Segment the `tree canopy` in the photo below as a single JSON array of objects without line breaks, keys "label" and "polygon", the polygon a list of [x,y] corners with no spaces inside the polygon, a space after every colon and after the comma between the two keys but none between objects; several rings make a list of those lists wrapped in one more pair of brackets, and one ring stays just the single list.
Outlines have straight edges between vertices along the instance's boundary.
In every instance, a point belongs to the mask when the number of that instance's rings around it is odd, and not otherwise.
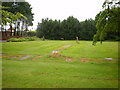
[{"label": "tree canopy", "polygon": [[45,19],[44,20],[43,18],[41,23],[38,23],[37,30],[37,36],[39,37],[43,37],[43,36],[47,39],[62,40],[60,39],[69,40],[75,40],[77,36],[78,37],[80,38],[78,39],[85,40],[92,40],[93,38],[94,33],[95,35],[96,29],[94,20],[90,19],[80,22],[78,19],[73,17],[74,16],[69,16],[68,18],[63,20],[64,21],[57,20],[47,19],[49,18]]},{"label": "tree canopy", "polygon": [[[96,15],[95,19],[97,31],[95,35],[94,34],[93,43],[94,46],[99,39],[101,42],[102,44],[102,42],[106,37],[107,36],[111,36],[108,34],[111,34],[115,36],[114,38],[117,40],[120,40],[119,33],[120,35],[120,7],[118,7],[118,4],[120,4],[119,2],[114,3],[113,1],[109,2],[104,2],[103,7],[106,8],[106,9],[105,9]],[[107,5],[107,8],[106,7]]]},{"label": "tree canopy", "polygon": [[33,15],[35,14],[32,13],[32,9],[30,4],[27,2],[14,2],[16,3],[12,2],[2,2],[2,6],[9,7],[8,9],[2,9],[8,11],[8,12],[12,12],[14,14],[18,13],[18,12],[25,16],[26,18],[27,16],[27,20],[28,26],[32,26],[33,25],[32,20],[33,22]]},{"label": "tree canopy", "polygon": [[[11,12],[4,10],[0,10],[0,13],[2,17],[0,20],[1,20],[2,24],[3,25],[7,23],[14,23],[15,20],[23,18],[23,19],[27,20],[27,17],[22,14],[18,12],[15,14],[14,14]],[[0,7],[4,9],[5,8],[6,9],[7,8],[8,10],[8,7],[0,6]]]}]

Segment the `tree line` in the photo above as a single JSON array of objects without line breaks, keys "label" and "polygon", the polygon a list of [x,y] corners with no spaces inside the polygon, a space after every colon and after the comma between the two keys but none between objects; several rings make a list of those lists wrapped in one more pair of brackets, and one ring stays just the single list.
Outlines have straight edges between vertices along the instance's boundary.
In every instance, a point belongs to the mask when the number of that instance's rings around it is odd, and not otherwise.
[{"label": "tree line", "polygon": [[102,7],[103,7],[103,11],[101,11],[96,15],[95,20],[89,19],[84,20],[86,21],[80,21],[76,18],[72,17],[74,16],[69,16],[68,18],[63,20],[63,21],[58,20],[54,20],[46,18],[47,19],[42,19],[42,22],[38,24],[36,32],[38,33],[36,33],[38,37],[46,37],[44,38],[49,39],[62,40],[60,39],[69,40],[73,40],[77,38],[75,37],[79,37],[79,39],[84,40],[93,40],[93,45],[95,45],[97,41],[101,41],[101,44],[103,40],[114,40],[119,41],[120,39],[120,35],[119,37],[120,31],[120,1],[115,0],[109,1],[106,0],[103,4]]},{"label": "tree line", "polygon": [[76,38],[77,37],[82,40],[92,40],[93,38],[94,33],[95,35],[97,28],[96,30],[95,21],[92,19],[86,19],[85,21],[81,21],[81,22],[76,18],[72,16],[67,17],[69,18],[63,20],[63,21],[58,20],[54,20],[46,18],[47,19],[42,19],[42,21],[40,24],[39,22],[37,27],[36,34],[36,35],[41,38],[42,37],[47,38],[45,39],[58,40],[75,40]]}]

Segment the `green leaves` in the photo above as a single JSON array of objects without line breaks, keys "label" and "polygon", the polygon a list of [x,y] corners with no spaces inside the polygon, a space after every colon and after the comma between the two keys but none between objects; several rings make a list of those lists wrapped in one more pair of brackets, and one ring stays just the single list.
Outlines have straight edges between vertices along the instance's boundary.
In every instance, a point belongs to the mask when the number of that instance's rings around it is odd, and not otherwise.
[{"label": "green leaves", "polygon": [[14,23],[14,21],[16,21],[18,19],[24,18],[23,19],[27,20],[27,17],[26,17],[22,14],[18,12],[15,14],[11,13],[13,12],[4,11],[6,10],[1,10],[0,13],[2,15],[2,19],[0,20],[2,20],[2,24],[10,23]]},{"label": "green leaves", "polygon": [[[114,37],[116,40],[120,40],[119,38],[120,38],[118,35],[118,34],[120,34],[120,7],[119,7],[120,2],[119,1],[112,0],[110,3],[109,1],[103,3],[103,6],[102,7],[105,8],[103,11],[97,14],[95,18],[96,26],[97,27],[97,32],[96,35],[95,34],[93,39],[93,45],[95,45],[97,41],[97,40],[100,40],[102,42],[102,40],[104,40],[106,36],[111,36],[111,35],[107,35],[111,33],[114,34],[114,35],[112,35],[112,38],[114,36]],[[106,7],[108,8],[106,9]],[[115,34],[116,36],[114,36]],[[116,39],[117,38],[117,39]]]},{"label": "green leaves", "polygon": [[0,9],[7,9],[11,7],[9,7],[1,6],[0,4]]},{"label": "green leaves", "polygon": [[16,16],[18,19],[22,18],[26,20],[27,20],[27,17],[22,14],[18,12],[17,12]]},{"label": "green leaves", "polygon": [[[32,9],[30,4],[27,2],[15,2],[15,4],[14,6],[14,2],[3,2],[2,5],[6,7],[11,7],[5,10],[9,11],[7,12],[12,12],[13,14],[17,14],[18,12],[22,14],[21,16],[19,13],[18,17],[21,17],[25,19],[26,21],[27,19],[27,22],[28,26],[32,26],[33,25],[32,20],[33,22],[33,15],[35,14],[32,13]],[[27,18],[26,19],[26,17],[27,17]]]},{"label": "green leaves", "polygon": [[[115,32],[119,33],[120,31],[120,25],[119,27],[120,23],[120,15],[119,17],[120,13],[120,8],[119,7],[115,7],[110,9],[109,9],[109,13],[108,10],[108,9],[106,9],[98,14],[97,14],[95,19],[97,30],[96,37],[94,37],[93,41],[93,45],[95,45],[94,41],[95,43],[96,41],[94,40],[100,40],[100,41],[104,40],[107,35],[108,32]],[[94,38],[98,37],[97,38],[97,39]]]},{"label": "green leaves", "polygon": [[48,19],[42,19],[42,23],[38,23],[37,31],[36,33],[38,37],[43,37],[43,35],[46,39],[61,40],[75,40],[77,36],[78,37],[79,37],[80,40],[91,40],[93,39],[93,35],[94,35],[96,31],[95,22],[94,20],[90,19],[80,22],[79,21],[78,19],[73,17],[74,16],[69,16],[68,18],[63,20],[64,21],[53,20],[46,18]]}]

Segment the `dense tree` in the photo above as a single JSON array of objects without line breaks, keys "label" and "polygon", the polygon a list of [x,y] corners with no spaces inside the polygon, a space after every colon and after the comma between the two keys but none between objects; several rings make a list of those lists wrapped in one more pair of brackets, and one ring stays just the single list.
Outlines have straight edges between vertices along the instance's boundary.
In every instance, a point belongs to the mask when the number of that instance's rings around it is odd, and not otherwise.
[{"label": "dense tree", "polygon": [[73,17],[74,16],[69,16],[68,18],[63,20],[63,21],[58,20],[54,20],[50,19],[50,21],[47,17],[47,19],[42,19],[42,22],[40,23],[38,23],[37,32],[37,36],[39,37],[43,37],[43,36],[48,39],[63,40],[63,39],[66,40],[75,40],[77,36],[78,37],[80,38],[78,39],[85,40],[92,40],[93,38],[94,33],[95,35],[96,29],[94,20],[90,19],[86,20],[82,22],[78,22],[80,21],[78,19]]},{"label": "dense tree", "polygon": [[120,23],[120,7],[118,6],[120,3],[120,2],[114,2],[114,0],[110,2],[104,2],[103,7],[105,8],[107,4],[107,9],[105,9],[96,15],[95,21],[96,21],[97,32],[94,36],[93,43],[94,46],[96,44],[97,40],[100,40],[101,42],[101,44],[103,40],[106,39],[107,36],[110,36],[107,38],[113,38],[117,40],[120,40],[119,33],[120,35],[120,25],[119,27]]},{"label": "dense tree", "polygon": [[62,32],[63,37],[61,38],[72,40],[76,38],[76,36],[80,35],[78,34],[79,32],[79,21],[75,18],[72,16],[71,16],[66,19],[68,20],[63,20],[62,25],[62,30],[63,34]]},{"label": "dense tree", "polygon": [[87,19],[89,20],[86,20],[80,23],[81,24],[80,37],[82,40],[92,40],[93,38],[94,33],[95,35],[96,30],[95,21],[91,19]]}]

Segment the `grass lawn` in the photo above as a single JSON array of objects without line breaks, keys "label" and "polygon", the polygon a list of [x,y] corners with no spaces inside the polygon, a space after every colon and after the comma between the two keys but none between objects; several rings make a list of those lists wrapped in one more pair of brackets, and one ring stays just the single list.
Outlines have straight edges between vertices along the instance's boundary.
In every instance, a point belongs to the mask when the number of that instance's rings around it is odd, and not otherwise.
[{"label": "grass lawn", "polygon": [[[103,45],[102,45],[98,43],[97,46],[93,46],[91,41],[80,41],[80,44],[75,43],[75,41],[33,41],[29,42],[6,42],[2,44],[3,52],[2,63],[2,67],[3,73],[2,71],[3,76],[2,85],[3,88],[118,88],[118,42],[103,42]],[[59,54],[55,56],[54,57],[51,53],[52,51],[61,48]],[[72,45],[69,47],[63,47],[66,45]],[[113,60],[106,59],[104,58],[109,58]],[[23,60],[20,58],[24,58]]]}]

